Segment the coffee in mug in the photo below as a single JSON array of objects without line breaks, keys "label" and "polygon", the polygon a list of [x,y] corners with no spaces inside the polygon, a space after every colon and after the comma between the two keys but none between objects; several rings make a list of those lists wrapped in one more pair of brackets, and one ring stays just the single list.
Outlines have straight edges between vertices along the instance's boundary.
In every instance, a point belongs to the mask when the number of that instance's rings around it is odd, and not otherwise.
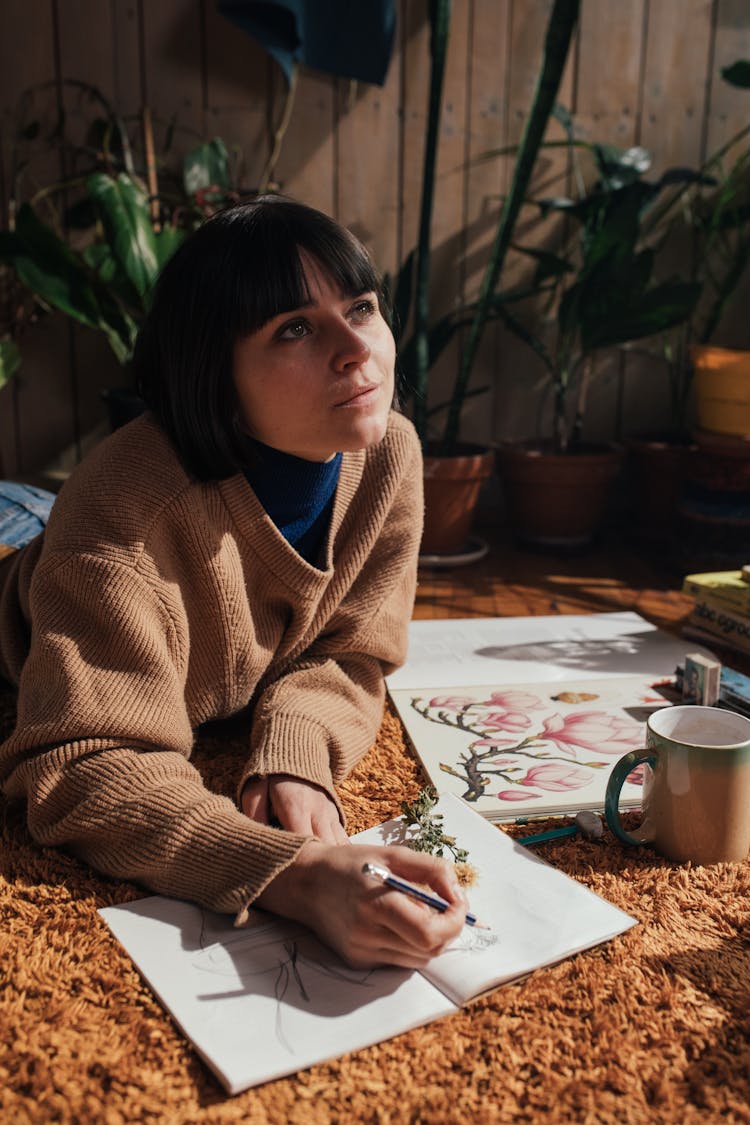
[{"label": "coffee in mug", "polygon": [[[743,861],[750,851],[750,718],[718,708],[691,705],[662,708],[653,713],[647,721],[645,748],[628,753],[616,763],[607,786],[605,812],[608,825],[618,839],[629,845],[652,844],[660,854],[675,861],[702,864]],[[628,775],[642,763],[645,767],[642,825],[631,834],[621,826],[618,806],[621,788]]]}]

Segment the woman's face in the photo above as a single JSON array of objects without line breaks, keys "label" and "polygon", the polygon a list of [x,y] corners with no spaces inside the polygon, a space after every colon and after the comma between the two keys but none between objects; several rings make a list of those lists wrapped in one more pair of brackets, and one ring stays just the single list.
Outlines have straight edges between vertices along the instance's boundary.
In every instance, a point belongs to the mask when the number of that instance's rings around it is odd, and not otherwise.
[{"label": "woman's face", "polygon": [[394,392],[395,346],[392,333],[380,313],[376,293],[365,293],[352,297],[340,293],[316,263],[302,252],[301,259],[310,299],[307,305],[274,318],[254,333],[238,341],[234,349],[233,378],[245,427],[254,438],[276,449],[312,461],[324,462],[336,453],[364,449],[380,441],[384,435]]}]

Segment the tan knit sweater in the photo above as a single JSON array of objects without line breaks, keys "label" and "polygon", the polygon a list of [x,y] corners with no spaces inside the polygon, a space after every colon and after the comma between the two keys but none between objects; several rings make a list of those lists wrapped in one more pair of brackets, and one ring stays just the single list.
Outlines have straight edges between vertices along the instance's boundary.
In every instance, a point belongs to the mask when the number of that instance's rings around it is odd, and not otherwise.
[{"label": "tan knit sweater", "polygon": [[253,704],[252,732],[240,785],[250,776],[284,773],[321,785],[338,804],[335,787],[372,744],[382,715],[384,674],[403,661],[414,595],[422,513],[420,450],[411,424],[394,413],[384,440],[368,452],[344,453],[326,547],[325,570],[310,565],[285,541],[241,475],[214,484],[196,483],[187,476],[159,427],[146,415],[100,444],[69,479],[57,500],[46,532],[6,564],[0,606],[0,672],[19,686],[17,727],[0,749],[0,778],[8,795],[27,798],[29,829],[40,844],[64,846],[102,872],[225,912],[243,912],[269,881],[294,859],[305,838],[250,821],[229,799],[210,793],[189,761],[195,727]]}]

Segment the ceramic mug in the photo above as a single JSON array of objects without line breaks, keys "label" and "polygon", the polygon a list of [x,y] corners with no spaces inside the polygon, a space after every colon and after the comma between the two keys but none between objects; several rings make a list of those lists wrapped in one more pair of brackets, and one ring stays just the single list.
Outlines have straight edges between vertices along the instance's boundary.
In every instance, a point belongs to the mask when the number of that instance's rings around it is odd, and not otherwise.
[{"label": "ceramic mug", "polygon": [[[663,856],[676,861],[703,864],[744,861],[750,851],[750,718],[714,707],[689,705],[661,708],[648,717],[646,735],[647,747],[629,753],[617,762],[609,778],[606,794],[605,813],[608,826],[619,840],[630,845],[651,844]],[[620,822],[618,805],[621,788],[627,776],[643,762],[651,768],[645,770],[642,825],[632,834],[625,831]]]}]

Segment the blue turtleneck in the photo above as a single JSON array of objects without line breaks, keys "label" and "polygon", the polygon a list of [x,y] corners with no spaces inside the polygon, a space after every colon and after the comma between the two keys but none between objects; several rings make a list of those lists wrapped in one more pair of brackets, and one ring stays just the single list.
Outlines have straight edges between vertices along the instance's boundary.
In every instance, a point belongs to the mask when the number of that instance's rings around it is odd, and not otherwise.
[{"label": "blue turtleneck", "polygon": [[340,470],[342,456],[339,452],[329,461],[321,463],[306,460],[253,441],[255,457],[252,466],[245,472],[245,476],[266,512],[284,537],[302,557],[314,565],[328,527]]}]

